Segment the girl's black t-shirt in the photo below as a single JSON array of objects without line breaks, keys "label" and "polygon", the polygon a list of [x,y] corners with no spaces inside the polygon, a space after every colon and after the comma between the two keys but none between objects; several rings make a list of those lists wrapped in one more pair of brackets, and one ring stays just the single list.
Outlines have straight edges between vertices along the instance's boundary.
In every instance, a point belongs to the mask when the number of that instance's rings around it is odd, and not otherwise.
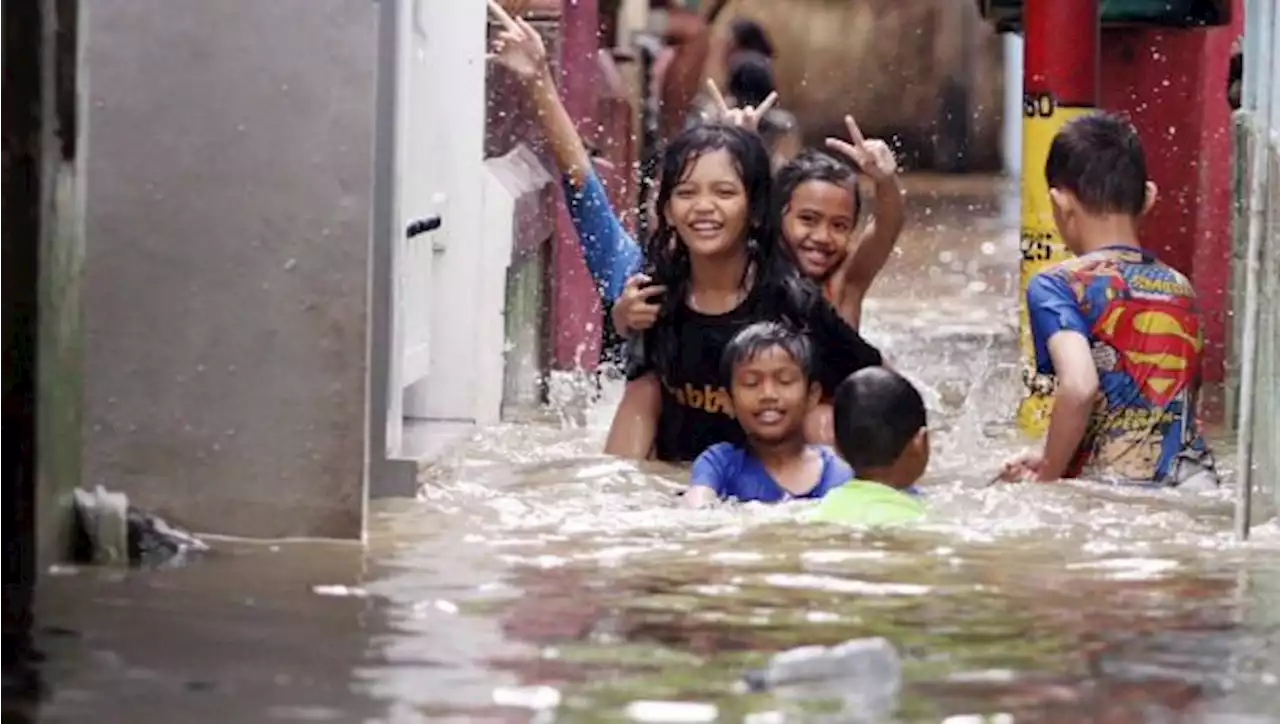
[{"label": "girl's black t-shirt", "polygon": [[[728,390],[721,376],[720,364],[724,349],[741,329],[760,321],[789,321],[778,300],[756,287],[736,309],[721,315],[702,314],[683,305],[669,318],[658,323],[676,325],[679,343],[670,375],[659,374],[662,388],[662,406],[655,442],[655,454],[658,460],[673,462],[690,462],[711,445],[722,442],[745,445],[745,434],[734,417]],[[815,355],[815,376],[828,397],[849,374],[863,368],[882,365],[882,354],[846,323],[826,300],[818,297],[802,321],[812,343]],[[651,329],[633,349],[628,378],[635,379],[657,368],[652,357]]]}]

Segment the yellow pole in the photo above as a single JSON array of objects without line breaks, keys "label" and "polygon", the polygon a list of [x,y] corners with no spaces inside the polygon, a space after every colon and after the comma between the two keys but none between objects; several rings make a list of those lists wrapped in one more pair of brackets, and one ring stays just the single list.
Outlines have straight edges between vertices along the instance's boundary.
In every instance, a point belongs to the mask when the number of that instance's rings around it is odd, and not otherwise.
[{"label": "yellow pole", "polygon": [[1035,357],[1029,321],[1026,291],[1033,277],[1041,271],[1072,256],[1063,243],[1054,221],[1044,170],[1052,139],[1067,121],[1093,110],[1088,108],[1058,106],[1048,94],[1026,93],[1024,99],[1021,199],[1020,330],[1020,340],[1023,364],[1023,378],[1027,388],[1017,416],[1019,426],[1027,435],[1038,436],[1045,433],[1052,401],[1052,379],[1035,373]]},{"label": "yellow pole", "polygon": [[1017,414],[1019,427],[1029,435],[1041,435],[1046,431],[1052,400],[1052,379],[1037,375],[1025,292],[1035,274],[1070,257],[1055,225],[1044,171],[1052,140],[1061,128],[1072,119],[1090,112],[1097,101],[1100,27],[1097,0],[1025,0],[1023,7],[1024,48],[1023,87],[1023,130],[1021,200],[1022,210],[1020,284],[1020,339],[1027,392]]}]

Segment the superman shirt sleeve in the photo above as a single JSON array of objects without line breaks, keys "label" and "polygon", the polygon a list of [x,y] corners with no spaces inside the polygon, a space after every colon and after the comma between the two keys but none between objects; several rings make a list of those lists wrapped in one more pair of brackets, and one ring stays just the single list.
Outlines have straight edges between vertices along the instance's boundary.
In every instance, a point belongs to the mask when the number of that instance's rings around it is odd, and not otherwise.
[{"label": "superman shirt sleeve", "polygon": [[1026,293],[1037,371],[1042,374],[1053,374],[1054,370],[1048,351],[1048,340],[1060,331],[1076,331],[1087,339],[1090,335],[1090,326],[1081,309],[1079,301],[1065,280],[1058,275],[1048,272],[1042,272],[1034,277],[1028,286]]}]

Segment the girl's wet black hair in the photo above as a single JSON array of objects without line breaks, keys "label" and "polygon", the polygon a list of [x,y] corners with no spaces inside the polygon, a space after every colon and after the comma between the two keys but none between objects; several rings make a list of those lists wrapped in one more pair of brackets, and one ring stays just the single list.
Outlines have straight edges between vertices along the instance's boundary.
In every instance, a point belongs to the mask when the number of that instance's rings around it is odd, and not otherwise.
[{"label": "girl's wet black hair", "polygon": [[768,152],[757,134],[726,124],[704,124],[687,129],[672,139],[664,154],[656,203],[657,227],[645,244],[646,272],[657,284],[666,285],[658,322],[644,337],[647,356],[661,376],[668,377],[674,372],[678,357],[680,320],[691,284],[691,266],[688,248],[677,236],[665,213],[675,189],[691,171],[694,163],[705,154],[721,150],[728,153],[740,175],[747,198],[746,248],[748,257],[747,278],[743,279],[744,287],[751,283],[752,295],[770,310],[777,310],[775,321],[784,321],[801,330],[815,305],[821,301],[818,290],[800,275],[789,247],[780,241],[778,218],[773,201],[773,182]]},{"label": "girl's wet black hair", "polygon": [[848,188],[851,192],[854,200],[853,220],[856,224],[861,211],[862,202],[857,181],[857,171],[849,162],[824,151],[810,148],[803,151],[778,170],[776,180],[776,196],[778,207],[777,212],[780,219],[798,186],[809,181],[821,181]]},{"label": "girl's wet black hair", "polygon": [[765,321],[753,323],[739,331],[725,348],[722,355],[720,371],[723,382],[727,387],[731,385],[735,368],[768,350],[776,348],[784,351],[800,368],[807,381],[813,379],[815,368],[815,356],[812,344],[808,336],[782,323]]}]

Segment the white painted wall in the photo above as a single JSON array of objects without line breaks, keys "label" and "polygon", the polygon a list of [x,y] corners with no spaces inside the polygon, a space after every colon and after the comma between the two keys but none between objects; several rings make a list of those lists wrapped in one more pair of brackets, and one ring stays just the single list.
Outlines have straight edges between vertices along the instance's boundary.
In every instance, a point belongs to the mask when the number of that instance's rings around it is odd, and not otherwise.
[{"label": "white painted wall", "polygon": [[[493,274],[501,281],[507,258],[486,258],[482,222],[484,177],[483,146],[485,127],[485,3],[432,0],[398,0],[411,9],[411,51],[406,59],[411,89],[406,96],[402,210],[405,220],[439,212],[444,225],[431,237],[437,251],[432,262],[429,309],[431,328],[429,376],[407,389],[402,413],[407,417],[461,421],[476,421],[481,367],[476,364],[482,322],[480,304]],[[493,384],[501,385],[500,371]]]}]

